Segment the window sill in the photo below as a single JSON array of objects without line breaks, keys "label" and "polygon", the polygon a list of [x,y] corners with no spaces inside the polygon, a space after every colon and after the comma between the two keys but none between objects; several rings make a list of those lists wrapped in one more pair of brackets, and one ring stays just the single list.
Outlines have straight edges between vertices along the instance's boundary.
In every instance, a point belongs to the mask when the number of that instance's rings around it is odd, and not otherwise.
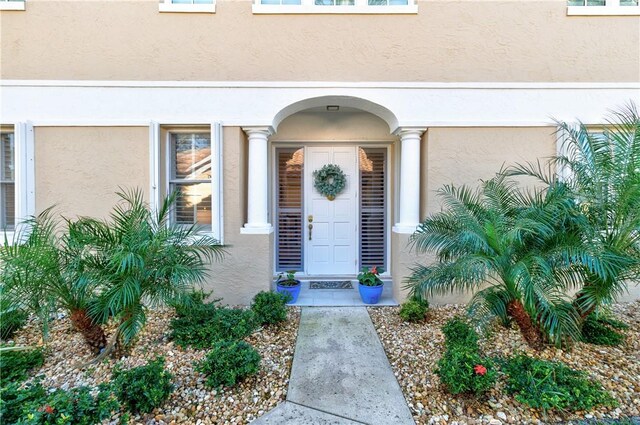
[{"label": "window sill", "polygon": [[418,9],[417,5],[387,6],[327,6],[305,5],[275,5],[253,4],[252,9],[253,14],[418,14]]},{"label": "window sill", "polygon": [[181,4],[163,3],[159,3],[159,12],[178,13],[215,13],[215,3],[209,4]]},{"label": "window sill", "polygon": [[567,16],[640,16],[640,6],[571,6],[567,6]]},{"label": "window sill", "polygon": [[22,11],[26,10],[26,8],[25,1],[0,1],[0,10],[13,11]]}]

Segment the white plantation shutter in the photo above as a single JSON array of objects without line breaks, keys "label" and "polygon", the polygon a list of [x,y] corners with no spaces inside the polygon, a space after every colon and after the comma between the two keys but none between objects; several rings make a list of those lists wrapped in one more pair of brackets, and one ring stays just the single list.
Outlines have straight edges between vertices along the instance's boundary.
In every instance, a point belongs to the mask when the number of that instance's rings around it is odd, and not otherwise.
[{"label": "white plantation shutter", "polygon": [[212,150],[210,133],[172,133],[171,138],[171,145],[169,154],[171,159],[170,191],[179,193],[173,212],[173,221],[178,224],[192,225],[196,223],[206,231],[212,231]]},{"label": "white plantation shutter", "polygon": [[386,242],[387,238],[386,229],[386,148],[359,148],[360,178],[360,245],[359,251],[360,267],[386,267]]},{"label": "white plantation shutter", "polygon": [[304,160],[303,149],[285,148],[276,150],[277,167],[276,219],[277,223],[276,230],[276,263],[277,271],[296,270],[303,271],[303,166]]}]

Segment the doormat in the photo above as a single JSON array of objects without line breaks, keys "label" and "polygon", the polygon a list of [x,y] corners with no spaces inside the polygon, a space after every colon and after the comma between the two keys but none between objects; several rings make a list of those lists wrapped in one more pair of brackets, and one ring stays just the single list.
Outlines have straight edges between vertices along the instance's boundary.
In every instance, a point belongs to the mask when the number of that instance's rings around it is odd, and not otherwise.
[{"label": "doormat", "polygon": [[352,289],[352,283],[348,279],[343,281],[310,281],[310,289]]}]

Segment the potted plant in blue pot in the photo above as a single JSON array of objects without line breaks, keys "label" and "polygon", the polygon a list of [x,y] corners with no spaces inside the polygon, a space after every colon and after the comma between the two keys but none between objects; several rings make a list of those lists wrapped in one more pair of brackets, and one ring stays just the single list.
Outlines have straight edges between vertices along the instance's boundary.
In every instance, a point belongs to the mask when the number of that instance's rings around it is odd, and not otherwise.
[{"label": "potted plant in blue pot", "polygon": [[296,302],[300,292],[301,288],[301,282],[295,278],[296,270],[291,270],[279,274],[277,282],[276,281],[277,293],[290,294],[290,299],[286,304],[291,304]]},{"label": "potted plant in blue pot", "polygon": [[381,296],[383,289],[383,282],[379,279],[379,274],[384,272],[384,269],[375,266],[370,268],[367,267],[363,267],[357,278],[359,282],[359,291],[362,301],[366,304],[377,304]]}]

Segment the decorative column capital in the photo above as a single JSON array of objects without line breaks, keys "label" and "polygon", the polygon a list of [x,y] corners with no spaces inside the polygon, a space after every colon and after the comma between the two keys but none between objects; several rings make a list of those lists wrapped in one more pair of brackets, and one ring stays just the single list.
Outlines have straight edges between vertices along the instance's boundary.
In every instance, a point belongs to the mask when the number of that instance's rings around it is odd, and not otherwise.
[{"label": "decorative column capital", "polygon": [[400,127],[395,130],[393,134],[399,136],[401,140],[405,139],[409,139],[420,138],[427,129],[426,127]]},{"label": "decorative column capital", "polygon": [[267,138],[274,133],[273,127],[269,126],[250,126],[246,127],[242,127],[242,130],[251,138],[256,137],[260,137]]}]

